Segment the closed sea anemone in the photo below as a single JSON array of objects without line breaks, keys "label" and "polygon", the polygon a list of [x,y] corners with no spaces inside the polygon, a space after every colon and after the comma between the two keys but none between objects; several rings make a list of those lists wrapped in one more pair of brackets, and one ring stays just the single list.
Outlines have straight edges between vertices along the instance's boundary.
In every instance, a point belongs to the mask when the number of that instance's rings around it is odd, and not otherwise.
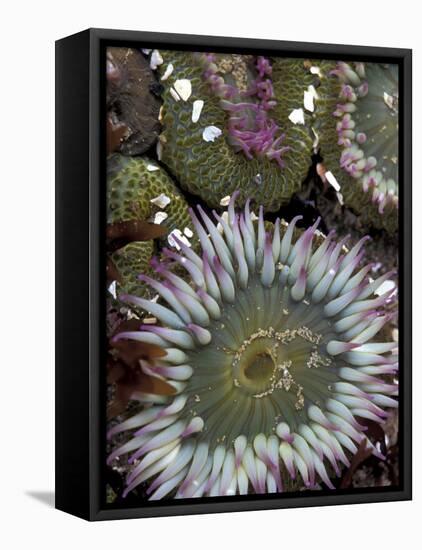
[{"label": "closed sea anemone", "polygon": [[266,211],[276,211],[288,202],[293,194],[299,191],[311,165],[313,137],[307,125],[308,117],[305,112],[304,124],[295,124],[288,118],[292,110],[303,104],[303,92],[312,81],[312,75],[304,69],[302,61],[294,59],[271,59],[263,57],[167,51],[161,51],[163,61],[158,70],[163,88],[161,118],[163,128],[158,148],[159,158],[184,189],[200,197],[209,207],[219,207],[221,199],[239,189],[238,201],[243,207],[248,197],[263,205]]},{"label": "closed sea anemone", "polygon": [[152,239],[163,238],[178,227],[184,229],[190,225],[190,219],[187,203],[175,184],[162,167],[147,157],[128,157],[116,153],[107,158],[107,232],[109,255],[108,259],[113,265],[110,279],[117,281],[118,292],[125,292],[150,297],[149,288],[137,280],[138,272],[150,273],[149,262],[156,248]]},{"label": "closed sea anemone", "polygon": [[[365,418],[382,424],[388,414],[383,409],[396,406],[397,386],[389,381],[397,369],[396,343],[382,341],[376,336],[394,314],[393,291],[377,292],[391,274],[387,273],[376,280],[369,279],[370,265],[362,265],[365,237],[348,250],[330,234],[324,239],[317,229],[318,222],[302,232],[295,229],[299,216],[288,225],[276,220],[272,232],[264,222],[262,206],[257,221],[253,221],[248,200],[243,211],[235,211],[236,192],[231,197],[227,215],[220,216],[214,212],[216,223],[200,207],[190,215],[202,249],[198,254],[181,242],[179,252],[164,250],[167,262],[152,261],[156,278],[141,275],[139,280],[150,285],[161,297],[157,303],[126,294],[122,300],[155,316],[159,324],[140,325],[138,330],[120,332],[113,341],[130,340],[158,345],[166,351],[166,355],[150,361],[140,360],[143,371],[171,383],[177,392],[173,397],[138,392],[131,397],[140,401],[142,409],[109,429],[108,438],[113,441],[119,435],[108,459],[109,465],[118,460],[127,466],[125,495],[144,482],[149,499],[174,498],[277,492],[301,489],[334,488],[332,480],[364,444],[377,457],[384,458],[366,435]],[[170,270],[173,263],[186,269],[186,280]]]}]

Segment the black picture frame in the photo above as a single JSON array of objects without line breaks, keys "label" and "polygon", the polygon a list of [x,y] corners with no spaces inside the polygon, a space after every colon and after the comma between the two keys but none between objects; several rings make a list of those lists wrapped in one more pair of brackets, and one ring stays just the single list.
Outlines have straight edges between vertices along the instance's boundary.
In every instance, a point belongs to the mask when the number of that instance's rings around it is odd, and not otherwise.
[{"label": "black picture frame", "polygon": [[[100,520],[298,507],[408,500],[412,498],[411,329],[412,316],[411,243],[412,89],[412,50],[403,49],[187,35],[100,29],[89,29],[56,42],[56,508],[88,520]],[[399,262],[400,388],[400,460],[401,482],[399,488],[339,490],[331,494],[317,492],[303,496],[276,495],[210,498],[146,503],[141,507],[114,508],[104,504],[102,485],[104,473],[105,409],[101,389],[105,376],[101,365],[104,358],[104,326],[105,308],[102,292],[105,274],[105,240],[104,236],[105,204],[104,179],[105,175],[104,82],[105,46],[132,45],[172,49],[210,49],[214,51],[268,53],[296,57],[391,62],[399,64],[401,106],[399,126],[400,136]]]}]

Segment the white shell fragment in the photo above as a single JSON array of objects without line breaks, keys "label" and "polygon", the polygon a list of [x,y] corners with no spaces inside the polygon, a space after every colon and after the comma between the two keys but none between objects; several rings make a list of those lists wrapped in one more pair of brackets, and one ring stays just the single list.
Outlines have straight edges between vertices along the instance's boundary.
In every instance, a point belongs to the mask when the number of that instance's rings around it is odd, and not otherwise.
[{"label": "white shell fragment", "polygon": [[173,231],[169,233],[167,239],[170,245],[178,250],[180,250],[180,246],[179,245],[174,238],[174,236],[180,241],[187,245],[189,247],[191,246],[190,242],[184,234],[178,229],[174,229]]},{"label": "white shell fragment", "polygon": [[117,298],[116,285],[116,281],[112,281],[108,288],[108,291],[113,297],[115,299]]},{"label": "white shell fragment", "polygon": [[159,112],[158,119],[161,123],[163,119],[163,106],[161,106]]},{"label": "white shell fragment", "polygon": [[[228,211],[226,210],[221,214],[221,218],[226,222],[228,223]],[[217,230],[221,233],[219,234],[223,234],[224,230],[222,224],[220,223],[217,224]]]},{"label": "white shell fragment", "polygon": [[203,134],[202,134],[204,141],[209,142],[214,142],[214,140],[222,135],[222,130],[215,126],[208,126],[203,130]]},{"label": "white shell fragment", "polygon": [[162,223],[164,220],[168,218],[168,214],[167,213],[162,211],[158,211],[154,216],[153,223],[158,225]]},{"label": "white shell fragment", "polygon": [[199,120],[202,109],[204,105],[204,101],[202,100],[196,100],[193,102],[192,115],[192,122],[195,123]]},{"label": "white shell fragment", "polygon": [[179,79],[174,82],[174,88],[177,93],[179,96],[183,101],[187,101],[191,95],[192,93],[192,88],[191,81],[188,79]]},{"label": "white shell fragment", "polygon": [[223,206],[228,206],[230,202],[230,195],[228,195],[224,197],[220,200],[220,205]]},{"label": "white shell fragment", "polygon": [[315,74],[321,78],[322,76],[323,78],[323,73],[322,73],[320,68],[317,66],[313,66],[309,68],[311,69],[310,70],[311,74]]},{"label": "white shell fragment", "polygon": [[382,283],[374,293],[375,294],[379,296],[380,296],[394,289],[395,289],[396,285],[394,281],[392,280],[387,280]]},{"label": "white shell fragment", "polygon": [[304,124],[304,113],[303,108],[293,109],[288,118],[294,124]]},{"label": "white shell fragment", "polygon": [[307,111],[312,112],[314,112],[315,107],[314,106],[314,101],[318,96],[316,91],[313,85],[309,85],[307,91],[304,91],[304,107]]},{"label": "white shell fragment", "polygon": [[171,201],[171,200],[168,196],[163,193],[160,194],[160,195],[150,200],[151,203],[160,208],[165,208]]},{"label": "white shell fragment", "polygon": [[162,81],[164,81],[168,79],[168,78],[172,73],[174,69],[174,67],[172,63],[168,64],[164,73],[161,78]]},{"label": "white shell fragment", "polygon": [[189,227],[185,227],[184,231],[184,235],[185,233],[186,237],[191,238],[193,237],[193,233],[191,229]]},{"label": "white shell fragment", "polygon": [[154,171],[158,171],[159,169],[160,168],[156,165],[152,164],[148,164],[147,167],[146,167],[148,171],[152,172]]},{"label": "white shell fragment", "polygon": [[150,60],[150,66],[152,70],[156,70],[158,66],[162,64],[163,63],[163,59],[158,50],[153,50]]},{"label": "white shell fragment", "polygon": [[170,89],[170,93],[174,100],[176,101],[180,101],[180,97],[176,91],[172,86]]},{"label": "white shell fragment", "polygon": [[335,190],[335,191],[339,192],[341,187],[340,185],[331,171],[328,171],[324,173],[326,179]]},{"label": "white shell fragment", "polygon": [[384,102],[391,110],[394,107],[395,97],[385,92],[384,92],[383,96]]}]

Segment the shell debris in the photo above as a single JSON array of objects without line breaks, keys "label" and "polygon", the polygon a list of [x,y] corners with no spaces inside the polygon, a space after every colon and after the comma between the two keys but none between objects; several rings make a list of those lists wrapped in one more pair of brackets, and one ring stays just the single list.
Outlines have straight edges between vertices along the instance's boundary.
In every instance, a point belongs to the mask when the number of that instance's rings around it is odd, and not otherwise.
[{"label": "shell debris", "polygon": [[173,87],[176,92],[180,98],[184,101],[188,100],[192,93],[192,85],[190,80],[188,79],[179,79],[174,82],[174,83]]},{"label": "shell debris", "polygon": [[396,283],[392,280],[385,280],[378,288],[374,293],[375,294],[379,296],[381,296],[386,293],[391,291],[396,288]]},{"label": "shell debris", "polygon": [[312,112],[314,112],[315,108],[314,104],[314,100],[318,99],[318,95],[314,86],[310,85],[307,90],[304,91],[304,107],[307,111]]},{"label": "shell debris", "polygon": [[171,201],[171,200],[168,196],[163,193],[161,193],[161,194],[154,198],[150,200],[151,203],[160,208],[165,208]]},{"label": "shell debris", "polygon": [[302,108],[297,108],[299,109],[293,109],[289,116],[288,117],[290,121],[294,124],[301,124],[303,125],[305,123],[304,118],[304,112]]},{"label": "shell debris", "polygon": [[113,281],[109,286],[108,288],[108,292],[111,294],[114,299],[117,299],[116,282],[117,281]]},{"label": "shell debris", "polygon": [[215,140],[216,139],[222,135],[222,130],[215,126],[211,125],[212,126],[208,126],[204,129],[202,134],[204,141],[209,142],[214,142]]},{"label": "shell debris", "polygon": [[194,123],[198,122],[199,119],[204,105],[204,101],[202,100],[196,100],[193,102],[192,115],[192,122]]},{"label": "shell debris", "polygon": [[163,59],[161,55],[158,50],[153,50],[151,55],[150,62],[150,66],[152,70],[156,70],[158,66],[162,64],[163,63]]},{"label": "shell debris", "polygon": [[228,206],[230,202],[230,195],[228,195],[224,197],[220,200],[220,205],[223,206]]},{"label": "shell debris", "polygon": [[162,222],[168,218],[168,214],[167,213],[162,211],[157,211],[154,216],[153,223],[156,224],[160,225]]},{"label": "shell debris", "polygon": [[337,192],[339,192],[341,188],[341,187],[334,175],[331,171],[326,171],[324,175],[326,179],[329,183],[335,190]]},{"label": "shell debris", "polygon": [[176,102],[180,101],[180,97],[174,88],[173,87],[169,89],[171,95]]},{"label": "shell debris", "polygon": [[315,66],[311,66],[310,69],[310,73],[313,74],[314,74],[321,78],[323,77],[323,74],[320,68],[321,67]]},{"label": "shell debris", "polygon": [[167,80],[172,73],[174,69],[174,67],[172,63],[169,63],[166,68],[164,73],[161,78],[161,81],[163,81]]},{"label": "shell debris", "polygon": [[191,244],[188,238],[178,229],[174,229],[168,236],[167,238],[168,242],[170,245],[178,250],[180,250],[180,246],[179,245],[176,241],[174,237],[175,237],[180,241],[187,245],[189,247],[191,247]]}]

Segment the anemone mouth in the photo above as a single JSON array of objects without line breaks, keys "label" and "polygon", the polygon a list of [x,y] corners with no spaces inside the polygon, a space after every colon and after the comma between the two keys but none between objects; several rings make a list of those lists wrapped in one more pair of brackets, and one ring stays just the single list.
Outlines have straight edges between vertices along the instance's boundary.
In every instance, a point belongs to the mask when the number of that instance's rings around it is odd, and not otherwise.
[{"label": "anemone mouth", "polygon": [[193,374],[187,383],[186,392],[192,396],[192,412],[205,419],[204,431],[197,437],[207,440],[213,449],[222,440],[232,441],[243,433],[248,433],[251,442],[258,433],[273,433],[281,420],[287,420],[293,429],[306,419],[306,406],[312,402],[323,403],[330,393],[333,383],[340,380],[331,366],[332,361],[325,349],[326,342],[334,337],[334,332],[323,315],[323,306],[312,306],[305,296],[299,305],[290,298],[290,286],[266,288],[258,277],[254,277],[245,289],[238,289],[235,302],[222,308],[220,319],[211,322],[207,329],[211,335],[210,343],[195,353],[187,352],[187,362],[193,367]]},{"label": "anemone mouth", "polygon": [[238,362],[233,364],[234,384],[238,383],[247,387],[249,386],[253,391],[255,396],[257,391],[264,390],[270,386],[271,381],[275,375],[277,364],[272,352],[269,341],[252,343],[249,348],[244,351],[244,357],[238,360]]},{"label": "anemone mouth", "polygon": [[140,331],[123,332],[114,337],[151,343],[163,347],[167,355],[152,362],[140,361],[144,373],[170,381],[178,394],[175,399],[147,394],[131,396],[151,405],[109,430],[109,439],[121,432],[130,432],[130,438],[110,454],[109,462],[128,454],[131,466],[124,495],[146,480],[150,481],[147,492],[153,500],[172,494],[178,498],[283,491],[285,477],[292,480],[300,473],[300,487],[317,488],[321,482],[333,489],[328,471],[340,474],[340,464],[350,466],[350,458],[363,440],[376,456],[383,457],[370,441],[356,416],[382,422],[386,415],[382,407],[396,407],[397,387],[378,376],[396,372],[395,342],[373,342],[374,337],[391,318],[383,309],[392,299],[392,291],[375,297],[375,292],[392,273],[386,274],[374,281],[368,279],[370,266],[360,267],[365,237],[345,253],[343,243],[335,243],[331,233],[317,248],[312,245],[318,221],[293,242],[296,217],[281,234],[281,225],[277,219],[273,233],[266,232],[261,207],[257,227],[253,224],[248,202],[243,213],[234,212],[236,193],[231,197],[227,220],[215,214],[222,233],[201,208],[191,216],[202,249],[202,257],[179,240],[180,254],[167,250],[165,256],[185,268],[191,280],[189,284],[162,264],[154,263],[157,279],[142,277],[161,297],[168,307],[133,296],[120,297],[125,301],[152,313],[162,325],[143,325]]}]

